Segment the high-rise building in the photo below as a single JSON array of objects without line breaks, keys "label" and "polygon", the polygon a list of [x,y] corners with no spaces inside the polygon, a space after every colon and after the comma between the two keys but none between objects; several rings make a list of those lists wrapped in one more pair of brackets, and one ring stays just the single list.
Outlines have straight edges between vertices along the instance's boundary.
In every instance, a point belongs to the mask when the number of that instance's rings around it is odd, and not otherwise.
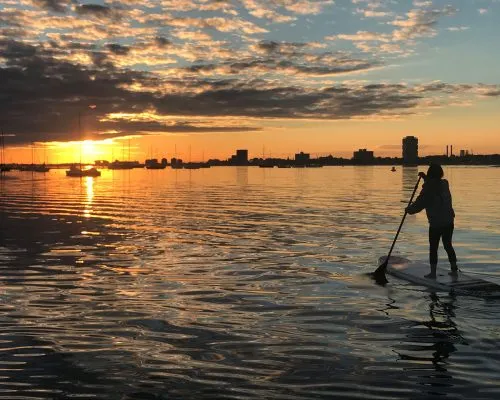
[{"label": "high-rise building", "polygon": [[241,165],[246,165],[248,162],[248,150],[244,149],[240,149],[236,151],[236,159],[240,166]]},{"label": "high-rise building", "polygon": [[228,160],[231,165],[235,165],[240,166],[248,165],[248,150],[244,149],[241,149],[237,150],[235,155],[232,155],[230,159]]},{"label": "high-rise building", "polygon": [[418,138],[414,136],[408,136],[403,138],[402,143],[402,151],[403,165],[418,165]]}]

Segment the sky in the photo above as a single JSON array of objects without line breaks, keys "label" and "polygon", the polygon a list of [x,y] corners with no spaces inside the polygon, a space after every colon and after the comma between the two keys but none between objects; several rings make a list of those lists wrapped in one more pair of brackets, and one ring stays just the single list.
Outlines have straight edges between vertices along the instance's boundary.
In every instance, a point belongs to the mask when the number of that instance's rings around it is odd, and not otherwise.
[{"label": "sky", "polygon": [[0,128],[4,130],[7,162],[72,162],[82,150],[84,159],[143,159],[153,157],[180,157],[189,162],[213,158],[226,159],[238,149],[248,149],[250,157],[292,157],[297,152],[348,157],[359,148],[374,150],[376,156],[401,156],[401,139],[408,135],[418,136],[421,155],[445,153],[447,144],[479,154],[500,153],[500,0],[90,0],[0,0]]}]

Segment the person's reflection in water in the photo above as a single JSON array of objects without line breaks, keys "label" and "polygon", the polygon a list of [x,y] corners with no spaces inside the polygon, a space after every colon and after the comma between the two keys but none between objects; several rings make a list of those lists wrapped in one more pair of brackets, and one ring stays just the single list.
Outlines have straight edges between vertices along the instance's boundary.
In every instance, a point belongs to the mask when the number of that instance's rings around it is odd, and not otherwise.
[{"label": "person's reflection in water", "polygon": [[441,301],[436,293],[430,293],[429,314],[430,320],[422,323],[432,331],[432,336],[437,340],[433,345],[434,352],[432,361],[435,367],[436,371],[446,371],[447,358],[456,350],[454,343],[464,343],[465,341],[461,336],[458,328],[453,319],[455,316],[455,308],[456,297],[453,292],[449,294],[450,301]]},{"label": "person's reflection in water", "polygon": [[[401,359],[411,362],[412,366],[406,369],[409,374],[416,373],[416,377],[421,386],[429,388],[422,395],[424,399],[445,396],[453,392],[453,388],[458,390],[453,382],[453,376],[449,369],[449,359],[452,354],[457,351],[456,344],[467,344],[455,322],[456,296],[452,293],[446,296],[446,300],[442,299],[435,293],[430,293],[429,312],[429,319],[421,322],[409,330],[408,345],[403,346],[405,353],[398,351]],[[420,342],[422,345],[414,345]],[[428,329],[417,329],[424,327]],[[427,355],[431,352],[430,357]],[[428,368],[432,365],[432,369]]]}]

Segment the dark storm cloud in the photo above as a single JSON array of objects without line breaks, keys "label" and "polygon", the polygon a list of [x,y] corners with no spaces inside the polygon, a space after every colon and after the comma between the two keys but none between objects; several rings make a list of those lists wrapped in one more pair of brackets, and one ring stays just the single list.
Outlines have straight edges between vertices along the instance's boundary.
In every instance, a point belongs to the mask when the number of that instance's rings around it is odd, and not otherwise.
[{"label": "dark storm cloud", "polygon": [[[8,67],[0,69],[0,80],[7,83],[1,86],[0,105],[3,111],[0,120],[0,125],[11,128],[18,141],[78,139],[77,124],[77,115],[90,104],[97,104],[96,112],[85,111],[85,125],[90,129],[104,130],[111,129],[123,132],[144,131],[196,132],[249,130],[253,127],[228,128],[220,127],[201,127],[191,124],[166,126],[153,122],[141,123],[125,121],[97,123],[97,118],[113,112],[138,113],[154,108],[160,114],[187,116],[222,116],[344,119],[362,115],[373,115],[390,110],[412,109],[420,97],[390,85],[353,88],[337,87],[316,90],[290,86],[271,87],[264,81],[243,82],[239,80],[202,80],[195,78],[188,80],[172,80],[163,82],[178,89],[166,95],[148,92],[133,92],[126,90],[123,86],[140,83],[151,87],[163,83],[150,75],[128,71],[119,71],[112,68],[95,70],[54,59],[48,51],[26,44],[0,41],[0,49],[8,59]],[[198,91],[200,87],[207,88],[202,92]]]},{"label": "dark storm cloud", "polygon": [[269,41],[260,41],[256,46],[257,49],[262,51],[268,54],[287,54],[292,53],[305,47],[308,45],[304,43],[292,43]]},{"label": "dark storm cloud", "polygon": [[261,118],[306,118],[329,119],[345,119],[362,116],[376,115],[381,112],[410,109],[417,106],[420,96],[404,91],[396,91],[390,87],[385,87],[375,91],[368,91],[363,87],[356,88],[334,87],[318,90],[305,89],[300,87],[278,87],[270,88],[247,85],[232,84],[225,88],[212,88],[192,96],[178,95],[169,95],[159,99],[155,104],[160,113],[168,113],[188,115],[223,116],[241,116]]},{"label": "dark storm cloud", "polygon": [[12,40],[0,40],[0,48],[2,51],[2,57],[8,60],[8,63],[15,63],[17,60],[34,57],[37,52],[37,47]]},{"label": "dark storm cloud", "polygon": [[130,48],[127,46],[125,46],[117,44],[107,44],[106,47],[109,51],[116,55],[126,55],[130,52]]},{"label": "dark storm cloud", "polygon": [[[112,69],[106,70],[94,70],[52,58],[51,53],[38,47],[10,41],[0,41],[0,52],[7,60],[6,67],[0,67],[0,110],[0,125],[15,135],[18,142],[27,142],[35,140],[77,139],[76,117],[83,109],[88,115],[87,122],[93,121],[98,117],[110,112],[138,112],[151,105],[152,96],[130,92],[119,87],[125,84],[131,84],[136,80],[148,80],[142,73],[129,71],[119,72]],[[89,104],[98,104],[100,108],[94,113],[88,113]]]},{"label": "dark storm cloud", "polygon": [[[254,126],[244,126],[232,127],[212,125],[210,126],[201,126],[195,122],[180,122],[173,124],[167,124],[154,121],[143,122],[141,121],[130,121],[123,119],[119,119],[111,121],[107,121],[100,123],[100,128],[114,133],[109,134],[105,134],[106,137],[121,136],[139,132],[144,133],[155,133],[159,132],[164,133],[199,133],[222,132],[243,132],[261,130],[261,128]],[[98,138],[102,139],[102,135]]]},{"label": "dark storm cloud", "polygon": [[[437,82],[416,86],[401,84],[340,84],[308,87],[291,81],[241,78],[235,74],[233,78],[202,78],[199,72],[227,68],[242,72],[252,67],[274,71],[285,69],[305,74],[333,74],[373,67],[376,63],[345,59],[332,66],[299,65],[275,60],[206,65],[190,69],[195,73],[188,77],[166,79],[150,73],[119,69],[108,61],[109,54],[128,55],[128,47],[110,43],[103,51],[90,51],[80,46],[63,48],[28,44],[19,41],[0,39],[0,53],[4,61],[0,68],[0,125],[9,133],[17,135],[11,142],[28,143],[33,141],[78,140],[78,114],[82,115],[82,124],[84,131],[102,132],[113,131],[115,136],[140,132],[195,132],[246,131],[260,129],[244,123],[240,127],[222,126],[217,123],[175,122],[175,116],[194,121],[204,117],[210,122],[210,117],[273,118],[300,119],[306,118],[327,120],[408,115],[419,112],[421,101],[433,96],[469,94],[496,96],[500,95],[499,86],[450,85]],[[147,111],[169,116],[170,124],[166,125],[154,119],[139,122],[122,118],[109,118],[110,114],[124,113],[139,114]],[[74,51],[86,51],[93,59],[94,64],[86,65],[63,61]],[[87,107],[92,104],[98,105],[93,112]]]},{"label": "dark storm cloud", "polygon": [[94,65],[95,66],[99,68],[114,68],[114,65],[110,62],[108,60],[108,56],[106,53],[102,52],[96,52],[98,51],[90,53],[90,56]]},{"label": "dark storm cloud", "polygon": [[80,15],[88,15],[98,17],[109,17],[113,16],[115,10],[110,7],[102,5],[96,4],[83,4],[76,7],[76,13]]},{"label": "dark storm cloud", "polygon": [[34,0],[34,3],[40,7],[48,10],[51,11],[59,13],[64,13],[67,11],[68,5],[74,2],[75,1],[69,0]]},{"label": "dark storm cloud", "polygon": [[312,75],[333,75],[368,70],[376,67],[380,65],[377,61],[351,60],[348,62],[341,61],[333,62],[329,65],[322,63],[318,65],[309,65],[291,61],[268,58],[263,59],[233,62],[226,62],[218,64],[211,64],[195,65],[185,68],[186,71],[197,73],[202,72],[206,73],[219,71],[228,74],[239,74],[243,73],[247,70],[257,70],[261,73],[270,72],[281,72],[286,71],[297,74]]},{"label": "dark storm cloud", "polygon": [[172,45],[172,42],[168,39],[164,37],[158,36],[159,37],[155,37],[155,43],[159,48],[163,48]]}]

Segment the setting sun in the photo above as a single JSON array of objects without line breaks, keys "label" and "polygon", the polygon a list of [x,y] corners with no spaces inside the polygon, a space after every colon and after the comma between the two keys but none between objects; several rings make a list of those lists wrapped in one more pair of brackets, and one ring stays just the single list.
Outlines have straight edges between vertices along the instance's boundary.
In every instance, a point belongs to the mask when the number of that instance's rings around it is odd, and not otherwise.
[{"label": "setting sun", "polygon": [[82,142],[82,159],[87,162],[90,162],[95,160],[98,158],[98,154],[96,145],[94,141],[90,140],[86,140]]}]

